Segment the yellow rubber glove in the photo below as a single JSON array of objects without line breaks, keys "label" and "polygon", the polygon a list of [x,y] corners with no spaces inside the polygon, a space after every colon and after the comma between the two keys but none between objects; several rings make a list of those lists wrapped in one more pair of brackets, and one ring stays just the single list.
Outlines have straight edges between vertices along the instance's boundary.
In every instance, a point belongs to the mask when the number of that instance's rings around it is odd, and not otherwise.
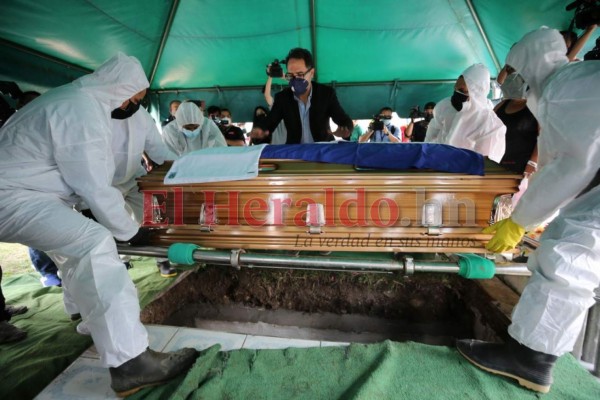
[{"label": "yellow rubber glove", "polygon": [[507,218],[496,223],[484,229],[482,233],[494,233],[494,237],[487,243],[486,248],[491,251],[498,253],[514,249],[516,245],[520,242],[525,232],[525,229],[510,218]]}]

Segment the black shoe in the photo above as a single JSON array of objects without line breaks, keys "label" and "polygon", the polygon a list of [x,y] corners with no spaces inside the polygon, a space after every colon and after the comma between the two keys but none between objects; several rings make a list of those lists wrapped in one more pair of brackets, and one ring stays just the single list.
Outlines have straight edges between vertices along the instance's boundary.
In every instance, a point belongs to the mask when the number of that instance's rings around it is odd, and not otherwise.
[{"label": "black shoe", "polygon": [[79,313],[75,313],[77,314],[71,314],[70,317],[71,321],[76,321],[81,319],[81,314]]},{"label": "black shoe", "polygon": [[157,262],[157,268],[159,269],[160,273],[161,276],[166,278],[173,277],[177,275],[177,270],[171,266],[170,262],[168,261],[163,261],[161,262]]},{"label": "black shoe", "polygon": [[167,353],[156,352],[148,348],[147,350],[135,358],[130,360],[118,367],[109,369],[111,377],[111,387],[119,397],[126,397],[146,387],[159,385],[188,370],[196,360],[198,353],[195,349],[189,348],[184,348],[175,352]]},{"label": "black shoe", "polygon": [[6,321],[0,321],[0,344],[14,342],[22,340],[27,336],[27,332],[22,330]]},{"label": "black shoe", "polygon": [[521,344],[510,338],[506,344],[492,343],[469,339],[457,340],[456,345],[459,352],[471,363],[486,371],[511,378],[516,379],[520,385],[532,390],[543,393],[548,393],[552,383],[552,369],[558,357],[535,351]]},{"label": "black shoe", "polygon": [[11,316],[20,315],[26,313],[28,310],[27,306],[16,306],[6,305],[5,307],[5,311]]}]

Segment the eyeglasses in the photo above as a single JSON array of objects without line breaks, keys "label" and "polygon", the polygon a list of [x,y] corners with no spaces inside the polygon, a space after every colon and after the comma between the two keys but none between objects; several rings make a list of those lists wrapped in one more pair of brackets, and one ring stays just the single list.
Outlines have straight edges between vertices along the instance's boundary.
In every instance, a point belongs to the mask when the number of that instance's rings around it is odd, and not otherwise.
[{"label": "eyeglasses", "polygon": [[298,78],[303,79],[307,73],[308,74],[313,68],[314,67],[311,67],[306,70],[306,71],[302,73],[302,72],[294,74],[289,72],[285,74],[285,79],[288,80],[288,81],[293,79],[294,78]]}]

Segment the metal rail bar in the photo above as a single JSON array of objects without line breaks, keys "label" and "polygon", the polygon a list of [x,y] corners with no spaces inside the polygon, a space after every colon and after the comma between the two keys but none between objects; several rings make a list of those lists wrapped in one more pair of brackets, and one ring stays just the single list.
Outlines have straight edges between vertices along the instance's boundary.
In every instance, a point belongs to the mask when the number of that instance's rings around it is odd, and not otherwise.
[{"label": "metal rail bar", "polygon": [[[309,270],[383,272],[395,272],[410,275],[416,272],[445,273],[459,273],[459,268],[457,263],[449,261],[425,260],[411,260],[352,259],[339,257],[317,256],[306,256],[284,255],[264,253],[246,253],[240,250],[196,250],[193,255],[194,260],[200,263],[231,266],[237,268],[280,268]],[[118,245],[119,254],[154,257],[167,257],[167,248],[145,246],[139,247],[133,247],[125,245]],[[496,268],[496,275],[530,275],[525,264],[511,263],[509,264],[499,264]]]}]

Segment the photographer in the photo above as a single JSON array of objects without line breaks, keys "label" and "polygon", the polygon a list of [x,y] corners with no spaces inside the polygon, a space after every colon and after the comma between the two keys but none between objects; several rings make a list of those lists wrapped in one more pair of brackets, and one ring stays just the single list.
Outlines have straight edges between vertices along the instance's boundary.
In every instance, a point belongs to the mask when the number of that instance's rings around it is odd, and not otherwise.
[{"label": "photographer", "polygon": [[401,132],[399,128],[391,124],[393,110],[388,107],[383,107],[380,111],[370,123],[366,133],[360,136],[358,140],[359,143],[371,142],[372,143],[401,143],[400,134]]},{"label": "photographer", "polygon": [[[420,112],[418,106],[412,109],[409,116],[411,121],[407,127],[405,132],[405,136],[412,142],[424,142],[428,126],[430,122],[433,118],[433,111],[435,107],[436,103],[432,102],[428,102],[425,106],[423,112]],[[424,118],[422,120],[415,122],[415,118]]]},{"label": "photographer", "polygon": [[[335,136],[348,139],[353,128],[352,121],[339,104],[335,91],[331,87],[312,82],[315,72],[312,55],[307,49],[295,48],[288,53],[286,60],[287,72],[285,76],[289,83],[289,87],[276,94],[271,111],[264,120],[258,121],[254,124],[251,134],[253,140],[268,138],[283,119],[287,130],[286,144],[310,143],[329,141],[333,141]],[[331,131],[329,122],[330,118],[339,126],[335,132]]]},{"label": "photographer", "polygon": [[220,127],[228,146],[246,146],[246,139],[244,133],[240,127],[233,125],[231,112],[227,108],[222,108],[220,116]]}]

